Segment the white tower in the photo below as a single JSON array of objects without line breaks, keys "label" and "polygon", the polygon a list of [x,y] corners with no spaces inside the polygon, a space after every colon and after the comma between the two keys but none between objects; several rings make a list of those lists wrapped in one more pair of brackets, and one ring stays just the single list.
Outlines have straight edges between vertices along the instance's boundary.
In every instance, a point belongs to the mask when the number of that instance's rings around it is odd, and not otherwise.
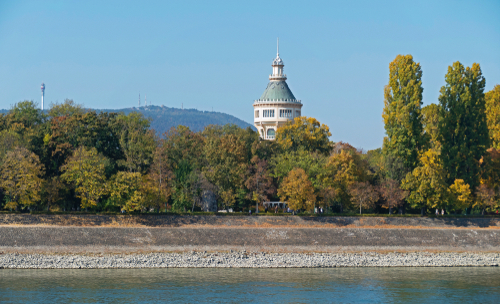
[{"label": "white tower", "polygon": [[277,56],[272,63],[273,74],[269,76],[269,82],[264,92],[260,98],[253,103],[254,111],[254,125],[257,129],[261,138],[269,140],[274,140],[276,131],[279,127],[283,126],[286,122],[295,118],[301,116],[301,111],[302,105],[301,100],[296,99],[286,83],[287,78],[283,71],[284,65],[283,61],[279,55],[279,40],[278,38]]},{"label": "white tower", "polygon": [[44,108],[44,96],[45,86],[43,82],[41,85],[41,109],[43,112]]}]

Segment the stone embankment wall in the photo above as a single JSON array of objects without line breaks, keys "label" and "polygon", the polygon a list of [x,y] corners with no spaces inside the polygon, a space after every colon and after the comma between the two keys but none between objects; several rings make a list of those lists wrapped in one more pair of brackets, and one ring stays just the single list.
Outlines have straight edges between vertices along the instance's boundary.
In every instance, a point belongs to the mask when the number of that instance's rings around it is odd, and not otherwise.
[{"label": "stone embankment wall", "polygon": [[289,216],[261,216],[215,215],[197,216],[183,215],[179,216],[173,215],[78,215],[66,214],[62,215],[0,214],[0,225],[38,225],[61,226],[83,226],[87,227],[98,226],[131,227],[185,227],[202,226],[225,227],[302,227],[306,228],[358,227],[375,227],[382,228],[401,227],[456,228],[500,228],[500,218],[456,218],[440,217],[436,218],[418,217],[347,217],[313,216],[309,217]]},{"label": "stone embankment wall", "polygon": [[235,227],[231,228],[128,228],[92,227],[0,226],[0,252],[37,252],[64,253],[99,252],[106,253],[123,252],[184,251],[196,250],[217,251],[242,250],[282,252],[334,252],[345,251],[400,250],[420,251],[425,250],[458,251],[487,251],[500,252],[500,229],[409,229],[345,228],[256,228]]}]

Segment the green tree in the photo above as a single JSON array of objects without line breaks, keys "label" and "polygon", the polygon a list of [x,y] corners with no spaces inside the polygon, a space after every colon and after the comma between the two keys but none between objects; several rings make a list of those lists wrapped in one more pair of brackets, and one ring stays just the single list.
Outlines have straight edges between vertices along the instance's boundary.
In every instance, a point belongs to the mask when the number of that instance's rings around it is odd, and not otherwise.
[{"label": "green tree", "polygon": [[83,115],[85,112],[83,105],[75,103],[73,100],[69,99],[65,99],[65,100],[62,104],[56,103],[51,103],[50,108],[47,114],[51,117],[68,116],[72,116],[76,114]]},{"label": "green tree", "polygon": [[60,176],[65,181],[74,185],[75,187],[76,196],[81,199],[81,207],[84,208],[92,207],[96,206],[100,198],[107,193],[106,185],[105,168],[108,163],[108,160],[94,148],[88,149],[82,146],[78,148],[73,152],[72,156],[67,159],[61,170],[64,173]]},{"label": "green tree", "polygon": [[302,116],[294,118],[294,120],[289,121],[282,127],[278,128],[276,136],[276,141],[283,151],[295,151],[299,149],[304,149],[311,152],[315,152],[327,154],[331,151],[332,147],[329,140],[331,134],[327,125],[321,123],[314,118]]},{"label": "green tree", "polygon": [[316,202],[316,197],[313,186],[306,173],[302,168],[296,168],[298,169],[291,170],[288,174],[284,179],[278,190],[278,196],[283,200],[287,202],[289,207],[294,210],[313,210]]},{"label": "green tree", "polygon": [[428,143],[428,148],[433,149],[436,151],[440,151],[441,147],[439,140],[439,126],[440,110],[440,106],[435,104],[431,104],[422,108],[423,126],[426,138],[426,142]]},{"label": "green tree", "polygon": [[405,178],[402,182],[401,188],[410,191],[410,193],[407,200],[413,208],[421,208],[421,214],[423,215],[426,208],[437,208],[444,207],[448,197],[448,188],[445,181],[445,172],[441,163],[437,152],[431,149],[430,149],[421,155],[419,162],[420,166],[416,168],[410,173]]},{"label": "green tree", "polygon": [[390,63],[389,83],[384,90],[384,104],[383,117],[387,136],[384,140],[384,154],[391,155],[401,160],[406,168],[410,171],[418,165],[418,154],[424,145],[423,127],[421,110],[422,100],[422,72],[420,64],[413,61],[412,55],[398,55],[393,62]]},{"label": "green tree", "polygon": [[446,85],[441,88],[439,99],[441,107],[439,125],[439,140],[442,144],[441,157],[444,168],[447,173],[446,180],[450,186],[456,179],[463,179],[466,184],[470,185],[472,192],[479,185],[480,171],[479,162],[489,146],[489,138],[485,110],[485,102],[484,91],[485,81],[478,63],[474,63],[472,67],[465,68],[460,62],[455,62],[448,70],[446,77]]},{"label": "green tree", "polygon": [[256,156],[254,156],[251,161],[249,168],[248,177],[244,184],[248,190],[249,199],[255,202],[257,211],[259,205],[268,200],[276,193],[276,188],[274,187],[273,180],[268,169],[268,165],[266,161],[260,159]]},{"label": "green tree", "polygon": [[485,94],[485,102],[486,112],[487,124],[489,131],[491,146],[497,149],[500,149],[500,85],[498,84],[490,91]]},{"label": "green tree", "polygon": [[38,156],[24,148],[20,147],[16,148],[6,153],[4,160],[0,168],[0,186],[4,191],[8,199],[5,208],[16,209],[19,204],[26,206],[32,206],[41,199],[42,177],[44,173],[44,167],[40,162]]}]

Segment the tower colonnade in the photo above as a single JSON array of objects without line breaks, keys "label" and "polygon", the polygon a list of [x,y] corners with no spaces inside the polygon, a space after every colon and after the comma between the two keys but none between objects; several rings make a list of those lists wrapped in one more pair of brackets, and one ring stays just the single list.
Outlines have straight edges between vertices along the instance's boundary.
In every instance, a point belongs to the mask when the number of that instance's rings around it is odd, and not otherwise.
[{"label": "tower colonnade", "polygon": [[253,105],[254,109],[254,125],[257,129],[262,139],[271,140],[275,139],[277,129],[296,117],[300,117],[302,105],[301,100],[296,99],[286,82],[287,78],[283,71],[284,65],[283,61],[279,55],[279,40],[278,47],[277,56],[272,63],[273,72],[269,77],[269,82],[264,92],[260,98],[254,101]]}]

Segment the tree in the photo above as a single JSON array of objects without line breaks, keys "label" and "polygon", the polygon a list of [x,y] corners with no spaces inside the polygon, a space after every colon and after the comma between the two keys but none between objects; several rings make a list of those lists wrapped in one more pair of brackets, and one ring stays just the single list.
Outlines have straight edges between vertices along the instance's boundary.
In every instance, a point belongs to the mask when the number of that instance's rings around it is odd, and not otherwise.
[{"label": "tree", "polygon": [[498,83],[493,89],[485,94],[485,104],[486,112],[487,124],[489,131],[491,146],[497,149],[500,149],[500,86]]},{"label": "tree", "polygon": [[446,77],[446,85],[441,88],[439,99],[441,107],[439,125],[439,140],[442,144],[441,153],[441,158],[444,168],[447,173],[446,180],[448,184],[452,184],[455,179],[461,179],[472,188],[472,192],[479,185],[480,173],[479,162],[489,146],[489,138],[485,110],[485,102],[484,91],[485,81],[478,63],[474,63],[472,68],[466,68],[459,62],[455,62],[448,70]]},{"label": "tree", "polygon": [[106,185],[105,168],[108,162],[106,158],[97,152],[95,148],[88,149],[84,147],[78,147],[61,168],[62,173],[61,178],[67,182],[73,184],[75,187],[76,196],[81,199],[81,207],[84,208],[92,207],[96,206],[99,199],[107,192]]},{"label": "tree", "polygon": [[139,210],[144,206],[145,194],[141,191],[142,181],[142,175],[138,172],[128,172],[120,171],[111,179],[109,188],[110,192],[110,197],[123,211],[130,212],[134,211]]},{"label": "tree", "polygon": [[289,121],[282,127],[277,129],[276,141],[283,151],[295,151],[301,148],[307,151],[328,154],[332,148],[328,137],[331,136],[328,126],[319,122],[314,118],[310,118],[302,116],[294,118],[294,120]]},{"label": "tree", "polygon": [[428,144],[428,148],[433,149],[436,151],[440,151],[441,147],[439,140],[439,126],[440,110],[440,106],[435,104],[430,104],[422,108],[421,113],[422,111],[422,118],[423,126],[426,138],[425,142],[429,143]]},{"label": "tree", "polygon": [[418,163],[418,154],[424,145],[423,127],[421,110],[423,89],[422,86],[422,72],[420,64],[413,61],[412,55],[399,55],[390,63],[389,70],[389,83],[384,90],[384,104],[383,117],[387,136],[384,140],[384,153],[395,157],[401,159],[405,167],[410,171],[417,167]]},{"label": "tree", "polygon": [[411,191],[407,199],[407,200],[413,208],[421,208],[421,214],[423,215],[426,207],[433,208],[444,207],[444,203],[446,202],[448,193],[448,188],[445,181],[446,176],[441,163],[437,152],[431,149],[422,154],[419,160],[420,166],[416,168],[410,173],[405,178],[402,182],[402,189]]},{"label": "tree", "polygon": [[379,196],[372,185],[368,182],[356,182],[350,185],[349,190],[351,196],[351,200],[353,204],[359,206],[360,214],[362,214],[362,207],[366,208],[370,208],[374,207],[374,203],[379,199]]},{"label": "tree", "polygon": [[449,188],[449,208],[452,210],[466,210],[466,208],[470,207],[472,200],[472,194],[470,188],[470,186],[460,179],[457,179]]},{"label": "tree", "polygon": [[482,209],[482,214],[483,216],[486,208],[487,208],[491,210],[495,208],[498,208],[500,204],[499,203],[496,196],[495,191],[484,184],[482,184],[477,188],[476,193],[476,200],[474,206],[474,207],[478,207]]},{"label": "tree", "polygon": [[160,145],[157,146],[153,154],[153,159],[148,176],[152,183],[154,190],[152,188],[152,193],[156,193],[156,200],[158,211],[160,208],[160,204],[165,204],[165,212],[167,209],[167,203],[172,193],[172,184],[173,174],[168,165],[168,159],[167,152],[164,146],[160,140]]},{"label": "tree", "polygon": [[304,209],[309,210],[313,210],[315,204],[316,198],[312,184],[304,170],[300,168],[298,168],[290,171],[288,175],[285,177],[278,190],[278,196],[283,200],[287,202],[289,207],[294,210],[299,210]]},{"label": "tree", "polygon": [[226,208],[234,206],[239,196],[240,191],[244,188],[245,175],[247,172],[248,160],[247,158],[248,154],[245,148],[245,143],[239,139],[236,135],[230,134],[220,136],[207,138],[204,150],[206,163],[202,172],[209,182],[213,184],[217,187],[217,194],[221,199]]},{"label": "tree", "polygon": [[[55,176],[57,177],[50,178],[46,180],[45,181],[44,185],[43,198],[47,203],[47,211],[51,211],[51,206],[55,205],[57,203],[62,200],[61,192],[64,188],[64,186],[59,177]],[[55,210],[59,210],[59,207],[58,209],[57,205]]]},{"label": "tree", "polygon": [[42,177],[44,173],[44,167],[40,162],[38,156],[24,148],[20,147],[16,148],[6,153],[5,157],[0,169],[0,186],[4,191],[9,200],[4,208],[16,209],[19,204],[26,206],[31,206],[41,199]]},{"label": "tree", "polygon": [[83,115],[85,112],[83,105],[75,103],[73,100],[69,99],[64,99],[64,103],[58,104],[60,103],[51,103],[50,108],[47,114],[51,117],[68,116],[72,116],[76,114]]},{"label": "tree", "polygon": [[245,185],[249,192],[249,199],[255,202],[256,206],[256,210],[258,210],[258,205],[270,199],[270,197],[276,193],[276,189],[274,186],[272,178],[268,171],[268,166],[266,161],[260,159],[256,156],[254,156],[251,161],[251,165],[249,167],[248,177],[246,181],[245,180]]},{"label": "tree", "polygon": [[402,207],[403,207],[404,201],[408,195],[408,191],[401,189],[398,181],[391,179],[385,179],[382,183],[378,188],[381,197],[383,198],[384,202],[382,205],[383,208],[389,209],[389,214],[392,214],[392,208],[400,207],[400,214],[404,213]]},{"label": "tree", "polygon": [[155,147],[154,136],[154,131],[149,129],[150,125],[150,120],[145,118],[139,113],[133,112],[128,115],[121,115],[117,117],[117,122],[120,127],[119,140],[120,146],[125,156],[125,160],[119,160],[117,164],[131,172],[138,172],[145,173],[151,163],[153,151]]},{"label": "tree", "polygon": [[333,149],[332,155],[328,159],[326,165],[327,176],[322,180],[322,184],[335,190],[336,198],[341,205],[341,213],[345,205],[351,203],[351,195],[349,189],[352,184],[356,182],[362,182],[367,181],[368,177],[367,173],[368,169],[368,165],[367,161],[362,159],[359,152],[351,146],[347,144],[342,144]]}]

